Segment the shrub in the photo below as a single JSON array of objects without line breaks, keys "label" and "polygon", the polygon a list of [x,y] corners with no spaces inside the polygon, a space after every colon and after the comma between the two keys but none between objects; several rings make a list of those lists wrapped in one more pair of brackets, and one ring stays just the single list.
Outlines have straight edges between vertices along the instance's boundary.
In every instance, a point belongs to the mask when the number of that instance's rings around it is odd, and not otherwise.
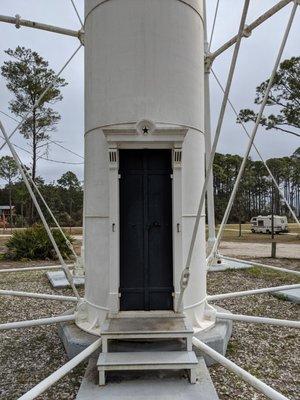
[{"label": "shrub", "polygon": [[[24,259],[57,259],[56,253],[44,227],[39,224],[22,231],[15,232],[6,244],[7,249],[6,258],[17,260]],[[64,258],[67,258],[72,254],[66,243],[61,233],[57,229],[52,231],[55,240],[61,253]],[[66,234],[69,241],[72,242],[72,238]]]}]

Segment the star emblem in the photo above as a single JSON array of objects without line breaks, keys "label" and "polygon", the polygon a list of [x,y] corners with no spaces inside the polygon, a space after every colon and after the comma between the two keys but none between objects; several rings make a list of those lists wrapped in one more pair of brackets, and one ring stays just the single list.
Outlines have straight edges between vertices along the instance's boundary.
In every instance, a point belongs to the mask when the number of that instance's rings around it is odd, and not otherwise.
[{"label": "star emblem", "polygon": [[142,131],[143,131],[144,134],[148,134],[149,133],[149,129],[145,126]]}]

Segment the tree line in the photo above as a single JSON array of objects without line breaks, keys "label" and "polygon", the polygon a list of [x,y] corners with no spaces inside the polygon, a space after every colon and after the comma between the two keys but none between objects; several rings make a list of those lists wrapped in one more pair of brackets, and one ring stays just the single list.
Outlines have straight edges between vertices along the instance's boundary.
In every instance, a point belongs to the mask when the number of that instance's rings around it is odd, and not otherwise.
[{"label": "tree line", "polygon": [[[61,226],[69,227],[70,226],[82,226],[83,204],[83,188],[76,174],[71,171],[67,171],[55,182],[49,183],[45,183],[41,177],[36,177],[35,182],[49,207],[57,219]],[[11,205],[15,207],[7,218],[11,225],[17,227],[26,227],[36,223],[40,222],[39,218],[36,213],[32,213],[32,204],[30,196],[26,187],[20,176],[12,158],[8,156],[0,158],[0,177],[7,182],[0,190],[0,205]],[[50,225],[54,224],[42,202],[39,202]],[[5,169],[9,161],[10,167]]]},{"label": "tree line", "polygon": [[[76,175],[70,170],[54,183],[46,183],[37,174],[37,167],[40,159],[47,159],[49,150],[52,145],[62,146],[51,139],[51,135],[56,129],[62,116],[52,107],[63,99],[61,90],[68,84],[63,78],[58,78],[45,59],[33,50],[18,46],[15,50],[9,49],[5,51],[8,58],[1,67],[1,74],[12,97],[9,103],[9,109],[17,123],[21,122],[18,131],[26,140],[28,148],[23,150],[31,153],[31,163],[27,168],[32,180],[36,183],[61,225],[82,225],[83,190]],[[275,76],[268,99],[265,112],[259,124],[270,134],[292,135],[300,138],[300,57],[293,57],[282,62]],[[270,213],[273,205],[275,214],[288,214],[287,209],[278,192],[273,186],[264,165],[261,161],[254,161],[250,157],[228,222],[248,221],[253,215]],[[14,205],[16,213],[11,222],[18,226],[32,225],[38,219],[24,184],[20,180],[16,167],[10,156],[0,158],[0,175],[6,183],[0,191],[0,205]],[[285,196],[299,217],[300,211],[300,190],[299,186],[300,172],[300,147],[291,156],[269,159],[267,163],[284,192]],[[216,154],[214,165],[214,186],[216,221],[221,220],[242,160],[240,156],[228,154]],[[253,123],[257,117],[257,111],[243,108],[239,113],[236,123]],[[257,87],[254,102],[258,106],[262,103],[269,80],[267,79]],[[54,83],[49,88],[49,82]]]},{"label": "tree line", "polygon": [[[272,181],[262,161],[254,161],[249,158],[247,164],[232,210],[229,222],[245,222],[250,220],[254,216],[271,214],[273,205],[274,213],[280,215],[286,215],[290,217],[290,213],[286,205]],[[290,157],[272,158],[267,160],[267,164],[285,196],[298,217],[300,214],[300,147]],[[217,153],[214,162],[214,189],[216,221],[220,222],[222,218],[236,179],[243,158],[238,155],[224,154]]]},{"label": "tree line", "polygon": [[[229,219],[229,223],[246,222],[256,215],[267,215],[271,213],[273,204],[275,214],[291,217],[288,209],[278,191],[274,186],[264,165],[261,161],[254,161],[249,158]],[[41,177],[36,177],[35,182],[50,208],[62,226],[82,226],[83,202],[83,188],[78,178],[74,172],[68,171],[61,176],[56,182],[45,183]],[[12,225],[19,227],[31,225],[40,220],[35,212],[32,216],[31,200],[27,190],[21,179],[12,157],[5,156],[0,159],[0,176],[6,183],[0,190],[0,205],[11,205],[15,207],[12,219]],[[238,155],[217,153],[214,162],[214,189],[216,222],[220,222],[222,218],[235,182],[243,158]],[[267,160],[267,164],[281,188],[286,198],[296,214],[300,217],[300,147],[290,157],[272,158]],[[44,206],[45,215],[48,214]],[[48,221],[52,222],[48,215]]]}]

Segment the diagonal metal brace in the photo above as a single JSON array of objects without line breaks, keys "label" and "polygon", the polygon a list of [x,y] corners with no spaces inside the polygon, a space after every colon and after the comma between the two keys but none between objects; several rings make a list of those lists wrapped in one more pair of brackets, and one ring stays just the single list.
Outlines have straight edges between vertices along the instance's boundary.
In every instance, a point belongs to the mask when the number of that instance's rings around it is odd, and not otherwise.
[{"label": "diagonal metal brace", "polygon": [[[260,16],[250,24],[246,26],[243,32],[243,37],[249,37],[253,30],[260,26],[262,24],[290,3],[295,2],[298,4],[300,3],[300,0],[281,0],[267,11]],[[228,41],[215,51],[207,55],[206,59],[207,59],[206,63],[212,64],[215,59],[224,52],[236,43],[238,36],[236,35]]]},{"label": "diagonal metal brace", "polygon": [[81,42],[83,45],[83,39],[84,31],[85,30],[81,29],[78,31],[46,24],[37,22],[30,20],[21,19],[20,15],[17,14],[15,17],[0,15],[0,22],[2,22],[12,24],[18,29],[22,26],[46,31],[78,38]]}]

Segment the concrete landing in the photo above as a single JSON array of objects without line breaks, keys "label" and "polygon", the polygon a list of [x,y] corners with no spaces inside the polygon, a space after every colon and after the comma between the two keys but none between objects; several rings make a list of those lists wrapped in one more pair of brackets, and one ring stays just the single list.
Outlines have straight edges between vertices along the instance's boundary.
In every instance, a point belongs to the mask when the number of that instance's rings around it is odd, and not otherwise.
[{"label": "concrete landing", "polygon": [[126,336],[132,334],[153,334],[157,333],[176,334],[176,333],[181,334],[193,333],[193,329],[191,327],[187,327],[186,322],[186,318],[182,317],[177,317],[175,313],[173,318],[151,317],[146,317],[138,318],[140,317],[122,318],[111,318],[106,321],[103,325],[101,332],[102,335],[122,336],[122,335]]},{"label": "concrete landing", "polygon": [[[65,275],[63,271],[54,271],[50,272],[47,272],[47,276],[53,288],[66,288],[70,287],[70,285],[65,276]],[[85,281],[85,277],[74,277],[73,279],[75,286],[77,286],[84,285]]]},{"label": "concrete landing", "polygon": [[194,384],[190,384],[188,380],[187,372],[181,371],[144,371],[112,372],[108,374],[107,385],[100,388],[98,385],[98,373],[96,363],[96,358],[91,358],[89,363],[79,391],[75,400],[121,400],[212,400],[217,400],[219,399],[210,377],[208,370],[203,359],[199,358],[199,364],[197,368],[198,383]]},{"label": "concrete landing", "polygon": [[300,304],[300,288],[295,288],[297,289],[292,289],[280,291],[273,293],[274,296],[296,304]]},{"label": "concrete landing", "polygon": [[242,262],[233,261],[227,260],[222,259],[222,263],[218,264],[215,264],[211,265],[208,271],[211,272],[217,272],[224,271],[230,269],[244,269],[253,267],[252,265],[246,264],[245,264]]}]

